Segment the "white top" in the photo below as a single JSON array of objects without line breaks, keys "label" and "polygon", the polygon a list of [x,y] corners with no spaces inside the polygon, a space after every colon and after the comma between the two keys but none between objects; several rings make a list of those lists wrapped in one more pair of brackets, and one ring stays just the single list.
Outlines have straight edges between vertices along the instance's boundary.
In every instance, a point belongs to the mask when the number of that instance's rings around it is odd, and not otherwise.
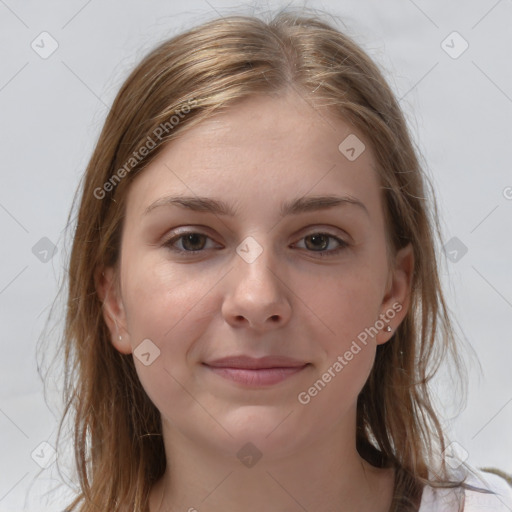
[{"label": "white top", "polygon": [[476,475],[469,473],[465,483],[479,488],[483,488],[494,492],[496,494],[490,494],[464,489],[435,489],[429,486],[424,488],[419,512],[458,512],[460,500],[463,491],[465,494],[465,499],[464,512],[512,512],[512,487],[502,478],[494,474],[474,470]]}]

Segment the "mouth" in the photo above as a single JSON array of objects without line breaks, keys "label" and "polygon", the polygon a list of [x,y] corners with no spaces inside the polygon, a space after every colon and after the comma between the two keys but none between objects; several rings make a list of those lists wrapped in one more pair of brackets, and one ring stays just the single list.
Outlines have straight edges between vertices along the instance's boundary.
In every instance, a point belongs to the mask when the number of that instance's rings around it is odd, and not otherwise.
[{"label": "mouth", "polygon": [[311,364],[281,356],[270,356],[258,359],[245,356],[234,356],[213,361],[206,363],[202,363],[210,372],[227,380],[250,387],[262,387],[275,385],[303,371],[303,370]]}]

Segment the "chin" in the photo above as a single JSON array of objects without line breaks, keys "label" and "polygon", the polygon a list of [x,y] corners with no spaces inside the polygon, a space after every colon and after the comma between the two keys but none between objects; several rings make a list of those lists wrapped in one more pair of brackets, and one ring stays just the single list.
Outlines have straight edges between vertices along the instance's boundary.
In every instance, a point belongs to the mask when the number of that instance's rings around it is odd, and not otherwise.
[{"label": "chin", "polygon": [[307,431],[303,427],[299,429],[291,409],[281,408],[270,408],[267,415],[262,406],[253,406],[249,407],[243,407],[231,416],[229,422],[225,419],[222,423],[233,437],[228,440],[235,454],[249,443],[262,453],[266,460],[285,457],[297,451],[302,444],[306,442]]}]

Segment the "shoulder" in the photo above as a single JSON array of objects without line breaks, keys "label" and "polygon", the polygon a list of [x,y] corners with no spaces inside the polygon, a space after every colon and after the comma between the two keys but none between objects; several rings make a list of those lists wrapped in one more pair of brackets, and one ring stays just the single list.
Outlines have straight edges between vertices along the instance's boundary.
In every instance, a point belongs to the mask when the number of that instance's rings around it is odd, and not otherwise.
[{"label": "shoulder", "polygon": [[424,488],[419,512],[458,512],[461,503],[464,503],[464,512],[484,512],[488,511],[499,512],[510,512],[512,508],[512,488],[505,479],[495,474],[474,470],[465,474],[465,483],[469,488],[434,489],[428,486]]},{"label": "shoulder", "polygon": [[512,488],[504,478],[495,474],[486,472],[477,472],[476,475],[468,479],[467,483],[476,487],[485,489],[488,493],[481,492],[470,490],[465,490],[466,500],[465,512],[481,511],[490,510],[502,512],[510,512],[512,509]]}]

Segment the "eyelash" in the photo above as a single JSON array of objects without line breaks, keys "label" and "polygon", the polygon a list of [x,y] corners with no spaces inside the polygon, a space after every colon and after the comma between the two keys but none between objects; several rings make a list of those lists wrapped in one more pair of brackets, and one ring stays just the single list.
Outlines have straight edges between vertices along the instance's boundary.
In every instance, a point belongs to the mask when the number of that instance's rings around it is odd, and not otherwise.
[{"label": "eyelash", "polygon": [[[205,249],[195,250],[184,250],[173,246],[173,244],[189,235],[196,235],[205,236],[206,238],[211,240],[211,238],[204,233],[193,231],[186,231],[172,237],[163,244],[166,247],[170,250],[176,253],[181,254],[194,255],[205,251]],[[302,239],[315,235],[323,235],[338,242],[339,246],[335,249],[328,251],[316,251],[304,249],[308,252],[317,254],[321,257],[327,257],[334,256],[338,254],[347,247],[350,245],[343,240],[329,233],[319,231],[308,234],[301,238]]]}]

